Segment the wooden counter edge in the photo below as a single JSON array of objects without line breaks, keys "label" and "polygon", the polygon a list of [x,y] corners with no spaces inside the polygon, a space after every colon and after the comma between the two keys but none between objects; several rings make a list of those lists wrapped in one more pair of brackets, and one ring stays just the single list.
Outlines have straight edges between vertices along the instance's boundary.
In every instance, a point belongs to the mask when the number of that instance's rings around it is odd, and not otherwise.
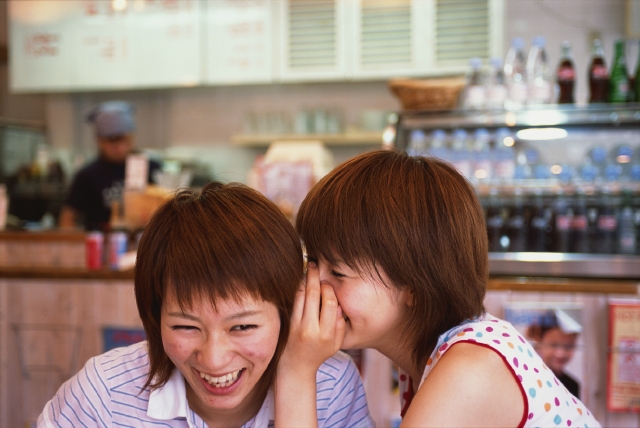
[{"label": "wooden counter edge", "polygon": [[[500,291],[500,290],[521,291],[583,293],[639,295],[640,287],[640,280],[632,279],[609,279],[534,277],[512,276],[491,276],[487,283],[487,290]],[[101,280],[134,280],[134,270],[117,271],[105,269],[99,270],[92,270],[67,268],[21,267],[0,267],[0,278],[19,279],[78,279]]]},{"label": "wooden counter edge", "polygon": [[51,242],[74,242],[83,243],[86,238],[86,232],[74,230],[54,230],[50,231],[37,232],[21,231],[0,231],[0,242],[6,241]]},{"label": "wooden counter edge", "polygon": [[546,292],[592,293],[603,294],[623,294],[638,295],[640,291],[640,280],[634,279],[579,278],[534,277],[518,276],[491,276],[487,283],[487,290],[502,290],[523,291]]},{"label": "wooden counter edge", "polygon": [[27,279],[81,279],[104,280],[133,280],[134,274],[133,270],[118,271],[105,269],[97,270],[90,270],[73,268],[33,267],[0,267],[0,278]]}]

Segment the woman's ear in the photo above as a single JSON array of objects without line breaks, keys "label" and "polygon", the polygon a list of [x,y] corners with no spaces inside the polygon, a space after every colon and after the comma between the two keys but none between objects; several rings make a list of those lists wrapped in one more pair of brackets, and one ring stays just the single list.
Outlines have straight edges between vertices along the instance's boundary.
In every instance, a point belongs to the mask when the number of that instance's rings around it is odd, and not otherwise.
[{"label": "woman's ear", "polygon": [[411,291],[406,288],[403,288],[400,292],[400,302],[410,307],[413,307],[414,303],[414,299],[413,294]]}]

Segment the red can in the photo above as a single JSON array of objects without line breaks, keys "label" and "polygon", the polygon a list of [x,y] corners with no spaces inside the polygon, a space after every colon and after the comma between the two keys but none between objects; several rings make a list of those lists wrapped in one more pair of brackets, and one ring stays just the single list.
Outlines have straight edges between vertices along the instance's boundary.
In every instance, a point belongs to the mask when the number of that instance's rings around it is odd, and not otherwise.
[{"label": "red can", "polygon": [[87,269],[91,270],[95,270],[102,269],[103,265],[103,251],[104,237],[103,233],[99,232],[91,232],[87,234],[85,242],[86,242],[86,263]]}]

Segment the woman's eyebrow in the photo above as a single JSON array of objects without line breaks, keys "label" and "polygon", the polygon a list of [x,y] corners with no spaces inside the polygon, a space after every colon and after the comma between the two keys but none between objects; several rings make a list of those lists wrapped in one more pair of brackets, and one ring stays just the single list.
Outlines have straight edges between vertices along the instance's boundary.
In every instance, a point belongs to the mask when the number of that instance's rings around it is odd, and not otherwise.
[{"label": "woman's eyebrow", "polygon": [[261,314],[263,312],[259,310],[246,310],[232,315],[227,318],[227,320],[234,320],[252,316]]},{"label": "woman's eyebrow", "polygon": [[[226,320],[234,320],[252,316],[261,314],[264,311],[258,310],[245,310],[234,314],[226,318]],[[187,314],[183,312],[171,312],[166,315],[173,317],[181,318],[194,321],[200,321],[200,319],[193,315]]]},{"label": "woman's eyebrow", "polygon": [[182,318],[194,321],[200,321],[198,317],[184,313],[185,312],[172,312],[167,314],[169,316],[175,317]]}]

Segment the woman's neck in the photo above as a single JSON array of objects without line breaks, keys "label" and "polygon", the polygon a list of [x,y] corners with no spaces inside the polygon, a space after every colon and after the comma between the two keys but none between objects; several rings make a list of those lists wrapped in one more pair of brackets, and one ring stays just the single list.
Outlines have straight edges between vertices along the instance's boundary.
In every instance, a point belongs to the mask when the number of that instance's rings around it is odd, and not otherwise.
[{"label": "woman's neck", "polygon": [[425,364],[418,364],[416,367],[413,354],[413,347],[405,345],[398,346],[396,343],[396,346],[387,348],[378,348],[377,350],[391,360],[392,363],[410,376],[414,384],[414,391],[416,391],[423,374],[426,362],[425,358]]},{"label": "woman's neck", "polygon": [[186,393],[188,402],[191,409],[202,418],[209,428],[218,428],[241,427],[257,415],[263,404],[266,396],[259,397],[257,388],[254,388],[238,407],[230,409],[209,409],[204,406],[187,383],[186,386]]}]

